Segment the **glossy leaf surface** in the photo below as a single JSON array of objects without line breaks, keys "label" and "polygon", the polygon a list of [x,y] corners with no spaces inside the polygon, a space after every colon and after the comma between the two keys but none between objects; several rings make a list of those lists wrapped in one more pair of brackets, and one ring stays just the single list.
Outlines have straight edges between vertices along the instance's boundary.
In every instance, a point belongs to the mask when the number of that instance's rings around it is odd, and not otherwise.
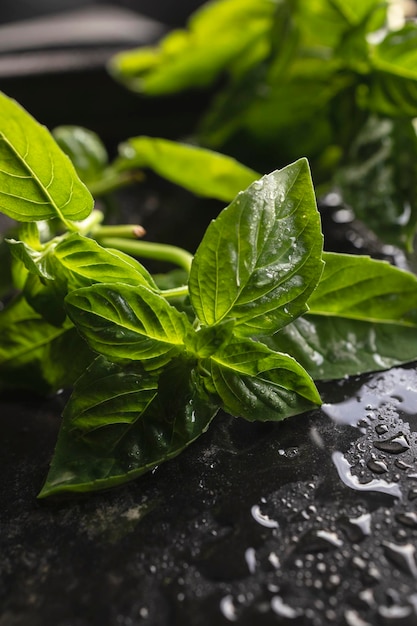
[{"label": "glossy leaf surface", "polygon": [[303,368],[290,356],[272,351],[264,345],[250,340],[236,340],[204,362],[204,368],[208,370],[211,376],[207,383],[209,389],[221,398],[223,409],[233,415],[243,417],[251,421],[277,421],[312,408],[321,403],[320,397],[311,378]]},{"label": "glossy leaf surface", "polygon": [[315,380],[334,380],[363,373],[383,370],[417,360],[417,334],[415,328],[404,326],[395,326],[391,323],[378,323],[337,317],[313,315],[309,314],[296,320],[275,335],[264,340],[273,349],[288,352],[304,367]]},{"label": "glossy leaf surface", "polygon": [[239,195],[209,226],[195,255],[190,274],[190,299],[200,321],[206,325],[214,325],[225,319],[235,319],[236,332],[247,335],[261,334],[276,331],[306,310],[306,301],[316,286],[322,271],[322,239],[319,215],[317,211],[308,165],[304,159],[283,169],[265,176]]},{"label": "glossy leaf surface", "polygon": [[73,291],[66,297],[66,305],[69,315],[78,329],[88,342],[92,349],[112,359],[147,360],[162,357],[169,358],[182,349],[185,335],[189,327],[189,323],[185,315],[173,307],[162,297],[142,286],[134,287],[120,284],[116,285],[103,283]]},{"label": "glossy leaf surface", "polygon": [[92,239],[74,233],[66,238],[57,245],[54,251],[55,260],[59,263],[58,273],[62,272],[70,285],[71,289],[90,285],[97,282],[112,283],[120,282],[131,285],[141,285],[156,289],[153,279],[144,267],[133,258],[117,250],[104,248]]},{"label": "glossy leaf surface", "polygon": [[93,200],[90,193],[78,177],[70,160],[60,149],[46,128],[41,125],[15,101],[0,92],[0,209],[7,215],[19,221],[35,221],[53,218],[68,220],[80,220],[86,218],[92,210]]},{"label": "glossy leaf surface", "polygon": [[390,323],[417,327],[417,279],[415,275],[397,268],[386,262],[372,259],[370,257],[332,253],[324,253],[325,267],[319,285],[308,301],[309,309],[312,314],[320,314],[324,316],[363,320],[370,322]]},{"label": "glossy leaf surface", "polygon": [[118,170],[146,167],[150,168],[163,177],[185,188],[198,195],[229,201],[233,199],[237,193],[258,178],[259,174],[230,157],[213,151],[164,139],[146,137],[142,136],[130,139],[119,147],[120,156],[114,165]]},{"label": "glossy leaf surface", "polygon": [[[44,497],[68,491],[85,492],[112,487],[136,478],[161,463],[175,456],[206,430],[219,407],[204,391],[198,383],[192,364],[181,361],[176,362],[158,379],[158,395],[144,411],[144,401],[137,384],[142,379],[135,372],[135,364],[125,370],[122,366],[110,365],[100,358],[77,384],[65,414],[55,453],[47,479],[39,497]],[[119,417],[113,424],[84,433],[73,428],[77,420],[79,403],[78,391],[81,385],[84,392],[90,388],[91,395],[81,400],[81,409],[90,404],[93,408],[97,395],[93,384],[96,379],[102,392],[101,399],[107,411]],[[107,385],[108,377],[118,377],[118,384],[115,392]],[[126,398],[125,404],[119,400],[121,394]]]}]

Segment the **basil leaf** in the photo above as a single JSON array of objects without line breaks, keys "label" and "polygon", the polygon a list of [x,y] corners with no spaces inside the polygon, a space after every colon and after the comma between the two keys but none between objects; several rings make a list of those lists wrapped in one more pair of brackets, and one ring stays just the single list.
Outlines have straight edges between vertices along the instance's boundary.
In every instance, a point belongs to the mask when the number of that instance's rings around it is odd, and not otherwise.
[{"label": "basil leaf", "polygon": [[22,107],[0,92],[0,208],[8,216],[19,221],[35,221],[53,218],[80,220],[86,218],[92,210],[93,200],[88,190],[79,179],[69,159],[59,148],[47,129],[34,120]]},{"label": "basil leaf", "polygon": [[240,416],[251,421],[277,421],[313,408],[322,402],[313,381],[304,369],[289,355],[272,351],[266,346],[248,339],[233,341],[222,350],[203,362],[202,367],[210,373],[210,378],[205,378],[206,386],[210,392],[219,396],[224,410],[236,416]]},{"label": "basil leaf", "polygon": [[[110,364],[99,358],[75,387],[74,393],[66,410],[48,477],[39,497],[44,497],[65,492],[85,492],[112,487],[136,478],[163,462],[177,455],[206,430],[218,410],[218,406],[199,384],[192,364],[181,360],[172,363],[158,380],[158,394],[145,410],[140,388],[143,382],[145,398],[149,399],[150,378],[135,373],[136,364],[125,366]],[[77,419],[77,404],[82,409],[90,403],[91,407],[99,400],[108,410],[109,424],[86,433],[74,429],[74,423]],[[77,398],[80,385],[83,393],[90,391],[90,396],[81,401]],[[98,381],[100,398],[94,388],[94,378]],[[114,391],[107,382],[113,383],[117,380]],[[121,394],[127,399],[126,404],[120,401]]]},{"label": "basil leaf", "polygon": [[64,323],[66,316],[64,305],[63,297],[57,288],[56,281],[52,280],[46,280],[41,278],[35,274],[28,274],[23,289],[23,294],[30,306],[48,322],[56,326],[60,326]]},{"label": "basil leaf", "polygon": [[232,200],[237,193],[258,178],[259,174],[241,164],[233,158],[216,152],[193,146],[162,139],[143,136],[132,138],[119,146],[120,157],[115,161],[114,166],[119,171],[135,168],[149,167],[160,175],[200,196],[205,196],[226,201]]},{"label": "basil leaf", "polygon": [[397,268],[384,261],[376,260],[369,257],[334,253],[324,253],[325,266],[321,280],[308,302],[310,313],[323,315],[327,317],[340,317],[375,322],[388,323],[413,326],[417,326],[417,276]]},{"label": "basil leaf", "polygon": [[207,3],[192,15],[189,21],[187,30],[174,30],[165,37],[159,47],[145,48],[118,54],[112,60],[109,68],[115,78],[123,81],[131,89],[153,95],[177,92],[184,88],[205,86],[210,84],[225,67],[238,65],[249,56],[252,64],[268,54],[271,46],[264,40],[271,27],[276,5],[269,0],[224,0],[221,2]]},{"label": "basil leaf", "polygon": [[319,216],[307,161],[302,159],[287,167],[265,176],[243,192],[210,224],[196,253],[192,264],[189,281],[191,302],[200,321],[206,325],[214,325],[225,319],[235,319],[235,332],[244,335],[253,335],[276,331],[306,310],[306,301],[316,286],[322,271],[322,239]]},{"label": "basil leaf", "polygon": [[325,267],[321,281],[309,301],[309,314],[295,321],[270,338],[263,337],[262,341],[275,350],[288,351],[304,366],[314,379],[335,379],[367,372],[381,370],[417,359],[417,278],[412,274],[394,267],[383,261],[378,261],[365,257],[331,253],[324,253]]},{"label": "basil leaf", "polygon": [[110,362],[99,356],[77,382],[70,401],[67,405],[64,412],[64,418],[69,421],[72,429],[79,429],[86,432],[111,424],[132,424],[144,413],[157,394],[158,386],[158,378],[154,375],[145,373],[139,364],[134,362],[123,367]]},{"label": "basil leaf", "polygon": [[53,279],[48,257],[48,250],[41,249],[41,250],[32,248],[29,244],[23,241],[12,239],[6,239],[7,242],[14,257],[19,261],[21,261],[29,272],[45,279]]},{"label": "basil leaf", "polygon": [[210,356],[219,350],[233,338],[234,320],[226,320],[214,326],[201,326],[198,330],[188,334],[186,338],[186,347],[190,352],[200,358]]},{"label": "basil leaf", "polygon": [[95,241],[87,237],[74,233],[64,239],[55,247],[54,256],[59,265],[57,271],[64,274],[71,290],[90,285],[96,282],[111,283],[119,282],[132,285],[142,285],[156,290],[155,284],[151,276],[141,264],[130,256],[119,251],[102,247]]},{"label": "basil leaf", "polygon": [[417,334],[415,328],[387,323],[377,323],[339,317],[313,315],[309,314],[296,320],[271,337],[263,339],[271,349],[287,351],[304,367],[315,380],[334,380],[370,372],[383,370],[417,360]]},{"label": "basil leaf", "polygon": [[7,246],[5,242],[0,240],[0,267],[2,268],[0,274],[0,299],[10,293],[13,287],[12,276],[12,261],[9,246]]},{"label": "basil leaf", "polygon": [[354,208],[356,215],[385,241],[411,249],[417,222],[417,135],[412,121],[405,119],[392,120],[375,116],[371,116],[353,141],[344,165],[338,170],[335,181],[341,191],[344,201]]},{"label": "basil leaf", "polygon": [[28,388],[38,393],[45,393],[72,385],[93,358],[87,346],[69,322],[59,327],[50,324],[31,308],[25,299],[21,295],[0,312],[0,390],[12,388]]},{"label": "basil leaf", "polygon": [[417,25],[413,22],[409,22],[401,29],[388,33],[381,43],[374,47],[371,57],[374,71],[370,75],[369,93],[365,97],[365,101],[370,110],[385,115],[396,117],[417,117]]},{"label": "basil leaf", "polygon": [[53,129],[53,135],[58,145],[61,149],[71,160],[76,170],[78,175],[85,184],[93,182],[100,178],[108,163],[108,157],[106,149],[98,135],[92,131],[82,127],[76,126],[60,126]]},{"label": "basil leaf", "polygon": [[185,314],[179,312],[162,297],[143,286],[133,287],[121,284],[107,284],[103,283],[79,289],[68,294],[66,301],[67,312],[79,331],[85,338],[92,349],[114,360],[124,359],[131,360],[152,360],[162,357],[169,359],[183,349],[185,335],[191,326]]}]

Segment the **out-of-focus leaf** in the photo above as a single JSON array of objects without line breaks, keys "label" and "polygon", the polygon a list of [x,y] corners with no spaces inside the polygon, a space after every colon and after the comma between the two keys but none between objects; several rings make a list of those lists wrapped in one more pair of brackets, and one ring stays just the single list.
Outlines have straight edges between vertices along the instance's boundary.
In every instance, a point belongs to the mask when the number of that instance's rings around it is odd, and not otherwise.
[{"label": "out-of-focus leaf", "polygon": [[76,126],[58,126],[53,131],[53,135],[58,145],[71,160],[81,180],[86,184],[93,182],[99,178],[108,164],[108,155],[105,147],[98,135],[92,131],[82,127]]},{"label": "out-of-focus leaf", "polygon": [[384,40],[373,49],[371,58],[373,70],[370,75],[369,91],[365,101],[367,107],[376,113],[396,118],[417,116],[417,24],[409,22],[401,30],[388,33]]},{"label": "out-of-focus leaf", "polygon": [[159,138],[154,138],[142,136],[130,139],[119,147],[120,157],[116,160],[114,167],[119,170],[145,167],[150,168],[163,177],[199,195],[226,201],[232,200],[239,191],[245,188],[260,176],[258,173],[244,166],[232,158],[225,155],[198,147],[175,142]]},{"label": "out-of-focus leaf", "polygon": [[276,6],[274,0],[225,0],[207,3],[196,12],[189,21],[187,30],[176,30],[168,34],[157,48],[145,48],[130,52],[122,52],[113,58],[109,68],[114,77],[124,82],[133,90],[143,91],[149,95],[153,95],[177,92],[185,88],[206,86],[211,84],[221,71],[226,68],[233,71],[234,63],[241,72],[242,61],[250,55],[251,65],[263,58],[269,53],[270,43],[265,35],[271,28],[274,13]]},{"label": "out-of-focus leaf", "polygon": [[339,185],[344,201],[353,208],[356,215],[384,240],[408,248],[412,248],[412,241],[417,225],[417,135],[412,121],[405,119],[391,120],[387,118],[371,117],[353,142],[345,164],[338,172],[335,181]]},{"label": "out-of-focus leaf", "polygon": [[18,297],[0,312],[0,390],[11,388],[24,388],[31,389],[37,393],[45,393],[72,385],[92,359],[92,354],[73,326],[68,322],[59,327],[50,324],[31,308],[23,297]]}]

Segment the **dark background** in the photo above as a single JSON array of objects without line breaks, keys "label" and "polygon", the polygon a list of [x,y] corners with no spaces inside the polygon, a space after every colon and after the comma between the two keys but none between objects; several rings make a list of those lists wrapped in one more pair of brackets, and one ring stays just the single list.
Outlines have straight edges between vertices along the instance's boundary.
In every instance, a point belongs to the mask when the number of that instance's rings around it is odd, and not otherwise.
[{"label": "dark background", "polygon": [[115,0],[111,2],[92,0],[2,0],[0,4],[0,24],[28,18],[38,17],[51,13],[56,13],[78,9],[84,7],[96,5],[117,6],[129,9],[173,26],[183,24],[189,14],[202,4],[204,0]]}]

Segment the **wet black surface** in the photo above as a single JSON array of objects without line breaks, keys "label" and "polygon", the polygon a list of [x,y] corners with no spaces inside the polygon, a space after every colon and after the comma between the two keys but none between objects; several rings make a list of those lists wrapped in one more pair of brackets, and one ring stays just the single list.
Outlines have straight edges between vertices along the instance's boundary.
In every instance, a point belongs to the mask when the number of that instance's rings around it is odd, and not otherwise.
[{"label": "wet black surface", "polygon": [[344,624],[352,626],[417,623],[417,569],[415,550],[417,535],[417,371],[411,366],[322,387],[324,409],[273,425],[248,423],[221,414],[207,434],[176,459],[126,487],[92,496],[42,503],[35,500],[45,475],[59,425],[60,399],[11,398],[2,400],[0,576],[1,626],[93,626],[97,625],[210,626],[214,624]]}]

